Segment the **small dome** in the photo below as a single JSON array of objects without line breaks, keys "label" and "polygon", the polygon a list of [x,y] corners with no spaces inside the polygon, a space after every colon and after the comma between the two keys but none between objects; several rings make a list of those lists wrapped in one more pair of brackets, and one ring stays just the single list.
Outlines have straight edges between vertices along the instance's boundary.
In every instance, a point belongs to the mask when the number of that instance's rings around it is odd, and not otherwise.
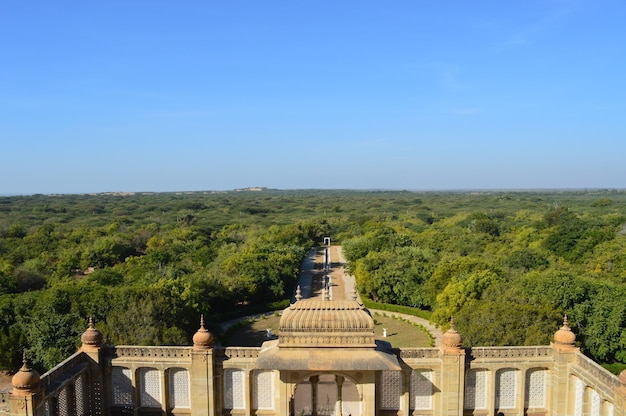
[{"label": "small dome", "polygon": [[459,351],[462,347],[462,338],[458,331],[454,327],[454,322],[451,318],[450,324],[450,328],[443,334],[442,339],[442,346],[445,351]]},{"label": "small dome", "polygon": [[567,316],[564,317],[563,326],[554,334],[554,343],[563,346],[567,346],[574,347],[576,339],[576,335],[572,331],[568,324]]},{"label": "small dome", "polygon": [[200,323],[200,327],[193,337],[194,350],[207,350],[212,348],[214,340],[214,336],[204,327],[204,319],[202,314]]},{"label": "small dome", "polygon": [[24,351],[23,358],[23,364],[19,371],[12,377],[13,394],[24,395],[32,393],[38,390],[40,379],[39,373],[35,370],[29,367],[26,357],[26,353]]},{"label": "small dome", "polygon": [[315,346],[334,347],[343,345],[375,346],[374,322],[368,311],[356,301],[348,300],[340,300],[336,301],[330,300],[309,299],[296,301],[283,311],[279,325],[279,345],[284,346]]},{"label": "small dome", "polygon": [[89,319],[89,326],[87,330],[81,335],[82,349],[95,349],[99,348],[102,344],[103,337],[101,332],[94,327],[93,320],[91,316]]}]

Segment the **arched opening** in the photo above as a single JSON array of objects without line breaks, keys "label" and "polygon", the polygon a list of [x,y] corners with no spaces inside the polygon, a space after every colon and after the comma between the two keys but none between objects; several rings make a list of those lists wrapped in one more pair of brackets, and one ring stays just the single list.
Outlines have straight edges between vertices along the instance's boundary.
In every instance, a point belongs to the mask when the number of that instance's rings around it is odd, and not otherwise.
[{"label": "arched opening", "polygon": [[296,385],[291,408],[294,416],[352,416],[361,414],[361,396],[354,381],[341,375],[335,374],[317,374],[304,379]]}]

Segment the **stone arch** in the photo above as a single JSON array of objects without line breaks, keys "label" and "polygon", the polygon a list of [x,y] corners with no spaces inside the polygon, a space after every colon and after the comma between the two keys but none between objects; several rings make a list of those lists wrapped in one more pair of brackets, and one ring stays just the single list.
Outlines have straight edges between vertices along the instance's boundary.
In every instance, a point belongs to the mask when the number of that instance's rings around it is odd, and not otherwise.
[{"label": "stone arch", "polygon": [[354,377],[340,372],[313,372],[302,376],[293,385],[290,407],[292,414],[297,415],[336,416],[340,415],[361,414],[363,396],[362,387]]}]

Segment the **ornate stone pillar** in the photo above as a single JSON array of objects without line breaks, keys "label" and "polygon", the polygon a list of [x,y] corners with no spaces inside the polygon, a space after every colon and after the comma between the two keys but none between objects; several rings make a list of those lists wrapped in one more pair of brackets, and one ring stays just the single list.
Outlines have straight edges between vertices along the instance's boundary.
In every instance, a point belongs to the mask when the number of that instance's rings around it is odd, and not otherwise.
[{"label": "ornate stone pillar", "polygon": [[89,410],[92,415],[97,416],[104,414],[104,410],[108,395],[108,390],[105,386],[104,380],[105,378],[105,368],[101,363],[100,357],[103,337],[99,330],[95,328],[92,318],[90,316],[87,330],[81,336],[81,351],[89,356],[91,360],[89,366],[89,379],[90,387],[85,389],[88,400],[88,404]]},{"label": "ornate stone pillar", "polygon": [[450,329],[442,336],[442,358],[441,409],[440,416],[463,416],[463,404],[465,375],[465,352],[462,348],[462,339],[459,333],[455,330],[453,319],[450,323]]},{"label": "ornate stone pillar", "polygon": [[563,325],[554,335],[554,341],[550,344],[554,351],[554,363],[550,380],[551,399],[551,404],[548,405],[554,416],[564,416],[568,415],[568,409],[574,412],[574,404],[576,400],[576,391],[574,386],[570,384],[569,364],[576,359],[576,354],[580,352],[575,346],[576,337],[568,324],[567,317],[565,315]]},{"label": "ornate stone pillar", "polygon": [[204,320],[202,315],[200,322],[200,327],[193,338],[193,348],[191,352],[190,381],[190,392],[193,392],[190,397],[192,413],[193,416],[216,416],[216,397],[214,360],[213,351],[213,345],[214,337],[204,326]]}]

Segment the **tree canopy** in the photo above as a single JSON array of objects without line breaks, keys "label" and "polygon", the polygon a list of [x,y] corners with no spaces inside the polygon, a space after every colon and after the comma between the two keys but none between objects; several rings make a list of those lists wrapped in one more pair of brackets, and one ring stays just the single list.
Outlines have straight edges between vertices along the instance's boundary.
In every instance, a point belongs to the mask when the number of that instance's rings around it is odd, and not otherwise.
[{"label": "tree canopy", "polygon": [[583,352],[603,362],[626,362],[626,309],[622,300],[626,286],[626,192],[606,190],[559,192],[491,192],[325,191],[319,190],[287,191],[269,190],[256,191],[138,194],[0,196],[0,369],[19,369],[22,348],[27,348],[35,367],[46,370],[74,351],[91,315],[109,344],[188,345],[202,313],[208,324],[291,298],[301,262],[309,249],[327,236],[341,244],[363,295],[377,301],[426,309],[443,326],[453,317],[467,345],[526,345],[547,343],[567,313]]}]

